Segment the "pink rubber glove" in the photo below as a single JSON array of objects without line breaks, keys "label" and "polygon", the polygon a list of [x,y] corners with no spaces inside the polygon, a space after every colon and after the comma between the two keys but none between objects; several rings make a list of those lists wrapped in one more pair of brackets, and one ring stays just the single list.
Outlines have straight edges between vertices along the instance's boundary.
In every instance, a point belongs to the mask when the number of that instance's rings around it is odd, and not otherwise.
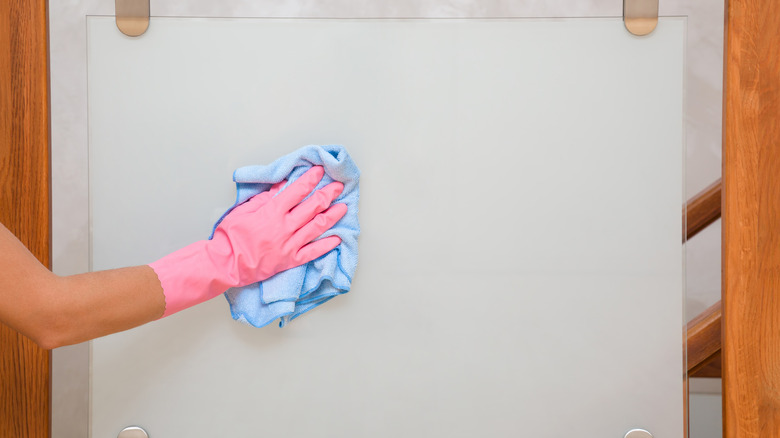
[{"label": "pink rubber glove", "polygon": [[285,181],[276,184],[268,191],[255,196],[231,211],[217,227],[211,240],[200,241],[172,253],[149,265],[156,273],[164,290],[166,305],[164,317],[219,295],[232,287],[245,286],[268,278],[281,271],[307,263],[329,252],[341,243],[341,238],[333,236],[314,241],[343,217],[348,210],[345,204],[329,205],[343,191],[343,184],[336,182],[327,185],[302,202],[318,184],[324,175],[323,167],[318,166],[312,168],[282,191]]}]

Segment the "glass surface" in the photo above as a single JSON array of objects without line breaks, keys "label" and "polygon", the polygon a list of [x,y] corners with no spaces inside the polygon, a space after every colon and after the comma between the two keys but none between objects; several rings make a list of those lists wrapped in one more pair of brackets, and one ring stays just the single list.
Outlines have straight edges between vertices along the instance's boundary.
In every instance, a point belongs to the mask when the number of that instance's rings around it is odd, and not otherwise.
[{"label": "glass surface", "polygon": [[96,270],[147,263],[209,234],[212,223],[233,201],[232,171],[238,166],[267,163],[305,144],[344,143],[362,171],[360,261],[352,290],[283,328],[250,328],[232,321],[223,297],[138,329],[96,340],[92,349],[91,436],[113,436],[126,425],[140,425],[153,436],[253,436],[262,435],[373,437],[567,436],[574,428],[582,437],[620,436],[638,426],[658,436],[682,436],[682,255],[680,240],[683,175],[683,56],[685,19],[663,18],[651,36],[637,39],[626,32],[620,19],[359,20],[155,19],[144,37],[132,40],[118,33],[112,17],[88,18],[89,140],[92,269]]}]

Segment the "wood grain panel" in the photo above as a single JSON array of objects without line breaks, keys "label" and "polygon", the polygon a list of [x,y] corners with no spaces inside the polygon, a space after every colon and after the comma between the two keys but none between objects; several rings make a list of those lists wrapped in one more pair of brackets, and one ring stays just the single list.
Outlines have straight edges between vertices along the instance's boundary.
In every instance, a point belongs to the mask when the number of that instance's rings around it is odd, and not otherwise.
[{"label": "wood grain panel", "polygon": [[[50,266],[50,209],[49,110],[46,0],[2,0],[0,4],[0,219],[46,266]],[[0,437],[50,437],[50,352],[41,349],[31,341],[5,326],[0,325]]]},{"label": "wood grain panel", "polygon": [[684,222],[685,228],[683,231],[683,243],[686,239],[690,239],[715,221],[721,216],[721,202],[722,196],[721,191],[722,181],[719,179],[686,202],[687,217]]},{"label": "wood grain panel", "polygon": [[775,0],[728,0],[727,7],[724,95],[723,200],[723,344],[724,438],[780,437],[780,156],[780,8],[780,3]]}]

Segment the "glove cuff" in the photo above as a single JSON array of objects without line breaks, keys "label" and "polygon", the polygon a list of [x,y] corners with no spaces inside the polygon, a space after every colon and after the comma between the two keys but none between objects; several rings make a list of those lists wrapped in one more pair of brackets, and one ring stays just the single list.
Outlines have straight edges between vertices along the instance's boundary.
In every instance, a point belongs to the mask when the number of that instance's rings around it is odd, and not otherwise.
[{"label": "glove cuff", "polygon": [[221,265],[217,259],[221,255],[209,251],[210,241],[205,240],[196,242],[165,256],[149,265],[157,275],[165,295],[165,311],[162,318],[215,297],[233,286],[235,279],[224,276],[224,269],[217,269]]}]

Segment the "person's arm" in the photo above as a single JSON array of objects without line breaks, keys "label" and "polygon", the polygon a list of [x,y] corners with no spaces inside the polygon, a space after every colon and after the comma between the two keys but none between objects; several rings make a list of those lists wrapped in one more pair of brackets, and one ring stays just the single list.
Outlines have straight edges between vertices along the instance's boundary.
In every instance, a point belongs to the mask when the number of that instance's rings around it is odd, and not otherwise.
[{"label": "person's arm", "polygon": [[262,281],[279,272],[311,261],[334,249],[342,242],[336,235],[316,240],[346,214],[346,204],[331,204],[344,187],[339,183],[332,183],[311,194],[324,174],[322,167],[314,167],[283,190],[284,181],[235,208],[218,226],[212,240],[196,242],[149,265],[103,271],[64,277],[56,276],[46,268],[0,223],[0,321],[30,338],[44,348],[49,349],[81,342],[141,325],[213,298],[231,287],[238,287]]},{"label": "person's arm", "polygon": [[165,302],[162,288],[155,272],[148,265],[62,277],[56,276],[45,268],[5,227],[0,224],[0,321],[30,338],[42,347],[48,349],[80,342],[131,328],[158,319],[165,311]]}]

